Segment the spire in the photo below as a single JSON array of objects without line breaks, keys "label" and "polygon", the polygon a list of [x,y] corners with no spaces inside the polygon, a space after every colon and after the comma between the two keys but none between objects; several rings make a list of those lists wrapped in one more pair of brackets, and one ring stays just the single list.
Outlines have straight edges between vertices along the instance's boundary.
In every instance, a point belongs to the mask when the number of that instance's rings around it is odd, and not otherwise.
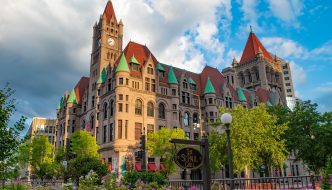
[{"label": "spire", "polygon": [[253,33],[252,26],[251,24],[250,27],[250,33]]},{"label": "spire", "polygon": [[67,101],[67,103],[75,103],[76,105],[77,102],[75,90],[74,88],[71,92]]},{"label": "spire", "polygon": [[64,97],[61,97],[61,98],[58,104],[57,109],[61,109],[61,108],[63,105],[63,101]]},{"label": "spire", "polygon": [[162,63],[158,63],[156,67],[157,70],[161,71],[165,71],[165,70],[161,64]]},{"label": "spire", "polygon": [[117,23],[117,21],[115,13],[112,2],[113,1],[109,0],[107,3],[107,4],[104,11],[104,15],[106,15],[107,24],[108,23],[109,23],[112,18],[114,18],[116,23]]},{"label": "spire", "polygon": [[126,58],[123,52],[122,54],[116,69],[116,72],[122,71],[129,72],[129,69]]},{"label": "spire", "polygon": [[210,79],[210,77],[208,77],[205,87],[204,94],[212,93],[216,93],[216,92]]},{"label": "spire", "polygon": [[97,84],[103,84],[106,80],[106,70],[105,66],[102,70],[102,71],[97,82]]},{"label": "spire", "polygon": [[135,57],[134,54],[133,54],[131,58],[130,63],[133,63],[139,65],[139,63]]},{"label": "spire", "polygon": [[273,59],[269,53],[262,44],[257,37],[254,32],[250,32],[241,58],[240,63],[240,64],[254,59],[259,52],[260,50],[263,56],[264,57],[269,60],[273,60]]},{"label": "spire", "polygon": [[247,101],[242,88],[240,87],[238,87],[237,90],[238,95],[240,103],[241,102],[246,102]]},{"label": "spire", "polygon": [[168,83],[171,84],[178,84],[178,82],[175,74],[173,70],[173,67],[171,67],[168,73]]},{"label": "spire", "polygon": [[238,63],[238,62],[234,56],[232,63],[232,66],[236,66]]}]

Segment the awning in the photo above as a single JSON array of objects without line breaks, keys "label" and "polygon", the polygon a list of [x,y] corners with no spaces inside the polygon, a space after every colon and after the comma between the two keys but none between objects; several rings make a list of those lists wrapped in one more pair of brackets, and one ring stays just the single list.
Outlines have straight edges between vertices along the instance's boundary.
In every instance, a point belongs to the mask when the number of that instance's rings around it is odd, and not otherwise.
[{"label": "awning", "polygon": [[135,170],[140,171],[141,171],[141,163],[140,162],[136,162],[135,165]]},{"label": "awning", "polygon": [[108,166],[108,170],[111,171],[112,171],[112,164],[109,164]]},{"label": "awning", "polygon": [[165,169],[165,165],[162,163],[160,163],[160,170],[161,170]]},{"label": "awning", "polygon": [[148,163],[148,169],[149,171],[153,171],[153,172],[157,171],[157,167],[155,163]]}]

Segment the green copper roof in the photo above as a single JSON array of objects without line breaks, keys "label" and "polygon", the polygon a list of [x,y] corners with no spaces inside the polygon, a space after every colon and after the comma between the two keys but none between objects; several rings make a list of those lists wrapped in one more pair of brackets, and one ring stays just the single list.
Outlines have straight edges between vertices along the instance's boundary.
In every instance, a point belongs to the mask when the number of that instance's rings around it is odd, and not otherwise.
[{"label": "green copper roof", "polygon": [[74,88],[71,92],[67,101],[67,103],[77,103],[76,96]]},{"label": "green copper roof", "polygon": [[192,84],[196,84],[192,78],[190,77],[188,80],[189,83]]},{"label": "green copper roof", "polygon": [[214,88],[210,79],[210,77],[208,77],[205,88],[204,93],[204,94],[211,93],[216,93],[215,89]]},{"label": "green copper roof", "polygon": [[103,84],[106,80],[106,68],[103,68],[101,73],[97,82],[97,84]]},{"label": "green copper roof", "polygon": [[130,63],[133,63],[139,65],[139,63],[133,54],[130,61]]},{"label": "green copper roof", "polygon": [[156,67],[157,70],[161,71],[165,71],[163,67],[159,62]]},{"label": "green copper roof", "polygon": [[270,101],[268,101],[266,102],[267,106],[271,107],[272,106],[273,106]]},{"label": "green copper roof", "polygon": [[178,84],[178,83],[177,79],[173,70],[173,67],[171,67],[169,72],[168,75],[168,83],[171,84]]},{"label": "green copper roof", "polygon": [[126,58],[123,52],[122,54],[116,69],[116,72],[123,71],[129,72],[129,68],[127,63]]},{"label": "green copper roof", "polygon": [[63,98],[62,96],[58,104],[57,109],[61,109],[61,108],[63,104]]},{"label": "green copper roof", "polygon": [[239,101],[244,102],[246,102],[247,101],[242,88],[240,87],[238,87],[237,90],[238,95],[239,99]]}]

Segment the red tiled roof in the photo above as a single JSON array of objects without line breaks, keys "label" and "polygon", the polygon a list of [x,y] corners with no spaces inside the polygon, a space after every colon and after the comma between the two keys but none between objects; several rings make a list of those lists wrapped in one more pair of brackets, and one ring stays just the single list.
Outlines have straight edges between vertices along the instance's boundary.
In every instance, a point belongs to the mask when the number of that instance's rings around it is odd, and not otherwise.
[{"label": "red tiled roof", "polygon": [[[159,62],[157,60],[151,52],[146,46],[139,44],[135,42],[130,41],[127,45],[125,49],[123,51],[125,55],[128,65],[130,61],[132,56],[134,55],[137,60],[138,61],[140,66],[139,67],[141,68],[150,55],[151,53],[152,59],[155,65]],[[141,72],[139,71],[132,71],[130,72],[132,76],[140,77],[141,76]],[[115,67],[116,67],[118,63],[121,56],[120,55],[117,61],[116,60]],[[131,67],[129,67],[130,69],[131,71]]]},{"label": "red tiled roof", "polygon": [[205,66],[205,67],[201,73],[200,75],[201,83],[201,87],[203,88],[199,89],[202,91],[200,91],[203,96],[204,92],[204,91],[206,83],[208,77],[210,77],[210,79],[215,89],[217,96],[222,96],[222,89],[221,89],[225,82],[225,78],[223,76],[219,71],[218,69],[209,66]]},{"label": "red tiled roof", "polygon": [[108,1],[108,2],[105,8],[104,13],[106,15],[107,23],[109,23],[112,18],[113,17],[114,17],[116,24],[117,22],[117,21],[114,9],[111,1]]},{"label": "red tiled roof", "polygon": [[258,88],[256,91],[256,95],[258,98],[259,102],[267,103],[265,102],[269,101],[269,91],[265,89],[261,88]]},{"label": "red tiled roof", "polygon": [[264,57],[270,60],[274,60],[273,59],[271,56],[254,33],[252,32],[250,32],[250,33],[245,46],[241,59],[239,63],[241,64],[241,63],[249,61],[254,59],[259,50],[260,48],[262,52]]},{"label": "red tiled roof", "polygon": [[88,88],[89,84],[89,77],[82,77],[77,84],[74,89],[75,89],[76,98],[77,102],[77,104],[81,104],[81,100],[84,93],[87,88]]}]

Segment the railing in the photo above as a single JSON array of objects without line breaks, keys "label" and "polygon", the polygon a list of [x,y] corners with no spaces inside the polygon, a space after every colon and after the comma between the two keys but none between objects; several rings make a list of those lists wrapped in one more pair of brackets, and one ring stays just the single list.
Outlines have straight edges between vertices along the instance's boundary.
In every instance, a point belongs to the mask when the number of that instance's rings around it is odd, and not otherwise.
[{"label": "railing", "polygon": [[[293,176],[289,177],[275,177],[253,178],[248,179],[242,178],[237,178],[232,180],[230,179],[212,179],[211,182],[213,189],[227,190],[231,189],[230,188],[231,183],[233,180],[235,189],[279,189],[283,190],[294,189],[320,189],[321,177],[319,176]],[[203,180],[169,180],[169,186],[174,187],[183,187],[187,189],[191,187],[195,187],[198,189],[203,190]]]},{"label": "railing", "polygon": [[63,180],[12,180],[10,181],[1,182],[0,184],[0,189],[1,187],[1,185],[12,185],[21,184],[23,185],[35,187],[36,186],[44,186],[53,187],[57,189],[61,188],[63,184]]}]

